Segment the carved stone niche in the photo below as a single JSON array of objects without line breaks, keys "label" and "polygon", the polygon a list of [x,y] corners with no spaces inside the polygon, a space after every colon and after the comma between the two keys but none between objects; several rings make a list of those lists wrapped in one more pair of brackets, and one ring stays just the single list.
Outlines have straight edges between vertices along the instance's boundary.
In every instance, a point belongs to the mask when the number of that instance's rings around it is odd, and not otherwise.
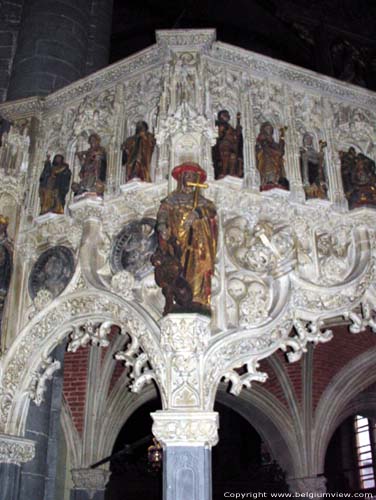
[{"label": "carved stone niche", "polygon": [[[216,133],[211,122],[204,115],[199,113],[187,102],[183,101],[178,107],[174,115],[167,118],[158,124],[156,136],[157,143],[160,148],[169,143],[169,157],[168,162],[170,171],[175,166],[187,161],[192,161],[200,164],[207,172],[209,181],[213,178],[213,174],[209,166],[209,153],[212,147],[215,143],[215,137]],[[172,183],[171,176],[168,175],[170,184]],[[167,161],[162,156],[162,161]]]}]

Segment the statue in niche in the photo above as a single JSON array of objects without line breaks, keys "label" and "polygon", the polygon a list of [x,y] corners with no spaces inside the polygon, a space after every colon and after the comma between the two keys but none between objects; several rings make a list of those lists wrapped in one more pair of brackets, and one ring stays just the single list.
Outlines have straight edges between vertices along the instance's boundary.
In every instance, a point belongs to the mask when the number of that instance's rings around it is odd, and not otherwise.
[{"label": "statue in niche", "polygon": [[54,298],[61,294],[68,284],[72,277],[74,272],[74,259],[72,251],[68,248],[63,246],[57,246],[47,250],[40,255],[33,267],[29,279],[29,291],[32,298],[35,298],[39,290],[43,289],[47,289]]},{"label": "statue in niche", "polygon": [[151,182],[150,169],[151,161],[156,142],[153,134],[148,131],[148,124],[144,121],[138,121],[136,124],[136,130],[135,135],[128,137],[122,146],[123,155],[122,159],[122,163],[126,170],[126,182],[135,179],[147,182]]},{"label": "statue in niche", "polygon": [[11,243],[8,238],[7,231],[9,220],[6,216],[0,215],[0,335],[1,333],[1,327],[2,319],[5,303],[9,288],[12,270],[12,263],[13,247]]},{"label": "statue in niche", "polygon": [[220,179],[228,175],[236,177],[242,178],[244,174],[243,169],[243,141],[242,128],[240,124],[241,113],[237,113],[237,120],[236,129],[229,124],[231,118],[229,112],[226,110],[221,110],[218,114],[216,125],[218,128],[218,137],[215,145],[212,149],[212,153],[215,175],[215,179]]},{"label": "statue in niche", "polygon": [[280,128],[279,142],[275,141],[273,136],[274,130],[272,124],[269,122],[264,122],[260,127],[260,131],[256,141],[256,155],[257,167],[259,171],[261,180],[261,190],[267,190],[275,188],[289,189],[289,183],[286,177],[284,165],[285,142],[284,138],[284,134],[287,127]]},{"label": "statue in niche", "polygon": [[351,147],[347,152],[341,151],[339,152],[341,163],[341,171],[344,190],[346,196],[348,200],[350,209],[366,205],[376,205],[376,166],[374,161],[361,153],[357,154],[355,148]]},{"label": "statue in niche", "polygon": [[81,182],[72,184],[72,190],[76,196],[86,193],[94,193],[99,196],[103,196],[105,187],[107,163],[105,148],[101,144],[101,139],[99,135],[94,133],[89,136],[88,141],[90,145],[89,149],[76,152],[76,154],[79,160],[81,167],[79,175]]},{"label": "statue in niche", "polygon": [[111,267],[114,273],[124,270],[128,271],[134,275],[137,279],[141,279],[150,272],[151,266],[151,258],[157,246],[157,238],[155,230],[156,219],[148,218],[143,218],[139,220],[132,221],[125,225],[121,231],[116,237],[112,247],[110,259]]},{"label": "statue in niche", "polygon": [[68,164],[64,160],[64,155],[58,154],[54,156],[52,163],[48,154],[39,181],[39,193],[41,208],[40,214],[42,215],[50,212],[58,214],[64,214],[65,201],[66,195],[68,191],[71,177],[71,171]]},{"label": "statue in niche", "polygon": [[327,187],[324,169],[324,149],[327,145],[325,141],[319,140],[320,150],[316,151],[313,144],[313,135],[307,132],[303,135],[303,146],[300,150],[300,165],[304,189],[306,194],[306,199],[316,198],[327,199]]},{"label": "statue in niche", "polygon": [[214,204],[199,193],[199,189],[208,186],[202,183],[206,180],[206,173],[197,163],[185,163],[174,168],[171,175],[178,181],[177,189],[161,202],[157,218],[158,247],[152,258],[152,262],[155,267],[155,278],[157,283],[161,288],[166,300],[164,315],[173,312],[195,312],[210,315],[211,280],[214,270],[217,241],[217,213]]},{"label": "statue in niche", "polygon": [[0,115],[0,148],[2,145],[2,141],[3,135],[8,133],[10,129],[11,125],[11,123],[5,119]]}]

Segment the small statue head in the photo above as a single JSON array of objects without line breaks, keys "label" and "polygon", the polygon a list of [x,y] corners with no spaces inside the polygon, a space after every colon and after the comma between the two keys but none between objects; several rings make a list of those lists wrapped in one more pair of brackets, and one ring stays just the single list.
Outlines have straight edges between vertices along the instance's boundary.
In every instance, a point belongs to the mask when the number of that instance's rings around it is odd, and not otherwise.
[{"label": "small statue head", "polygon": [[205,181],[207,176],[205,171],[196,163],[192,162],[186,162],[174,168],[172,172],[172,176],[178,181],[178,190],[185,190],[192,191],[193,187],[187,186],[187,182],[199,183],[201,184]]},{"label": "small statue head", "polygon": [[142,132],[147,132],[149,127],[148,128],[148,124],[144,121],[138,121],[136,124],[136,135],[141,133]]},{"label": "small statue head", "polygon": [[64,156],[61,154],[56,154],[53,159],[53,163],[52,161],[53,166],[60,165],[62,165],[64,161]]},{"label": "small statue head", "polygon": [[224,109],[218,112],[217,118],[219,123],[227,123],[229,122],[231,118],[229,113],[228,110]]},{"label": "small statue head", "polygon": [[273,135],[274,129],[272,124],[270,124],[272,123],[268,121],[263,123],[262,123],[260,127],[260,135],[264,135],[268,137],[272,137]]},{"label": "small statue head", "polygon": [[91,133],[88,139],[89,144],[93,147],[94,146],[99,146],[101,141],[101,139],[99,135],[95,133]]},{"label": "small statue head", "polygon": [[312,147],[313,145],[313,136],[309,132],[305,132],[303,136],[303,146],[306,147]]}]

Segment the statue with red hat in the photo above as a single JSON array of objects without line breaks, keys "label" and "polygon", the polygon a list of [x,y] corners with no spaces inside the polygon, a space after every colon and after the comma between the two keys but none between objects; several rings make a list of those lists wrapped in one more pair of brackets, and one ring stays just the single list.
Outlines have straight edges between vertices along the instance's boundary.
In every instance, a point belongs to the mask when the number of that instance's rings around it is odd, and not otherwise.
[{"label": "statue with red hat", "polygon": [[173,168],[172,175],[178,182],[176,190],[162,200],[157,217],[158,247],[152,258],[152,262],[155,267],[155,276],[157,284],[161,287],[166,300],[164,315],[173,312],[196,312],[210,315],[211,279],[214,272],[217,242],[217,213],[213,202],[200,195],[200,189],[205,188],[206,172],[196,163],[188,162]]}]

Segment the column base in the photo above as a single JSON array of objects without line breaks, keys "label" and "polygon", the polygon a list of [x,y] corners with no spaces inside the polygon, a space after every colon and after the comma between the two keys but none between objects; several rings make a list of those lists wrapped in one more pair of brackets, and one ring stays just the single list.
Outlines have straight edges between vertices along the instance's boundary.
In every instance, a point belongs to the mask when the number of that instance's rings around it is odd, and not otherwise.
[{"label": "column base", "polygon": [[308,477],[288,479],[289,488],[291,493],[297,493],[301,494],[304,493],[317,494],[326,493],[326,478],[323,476],[311,476],[313,477]]}]

